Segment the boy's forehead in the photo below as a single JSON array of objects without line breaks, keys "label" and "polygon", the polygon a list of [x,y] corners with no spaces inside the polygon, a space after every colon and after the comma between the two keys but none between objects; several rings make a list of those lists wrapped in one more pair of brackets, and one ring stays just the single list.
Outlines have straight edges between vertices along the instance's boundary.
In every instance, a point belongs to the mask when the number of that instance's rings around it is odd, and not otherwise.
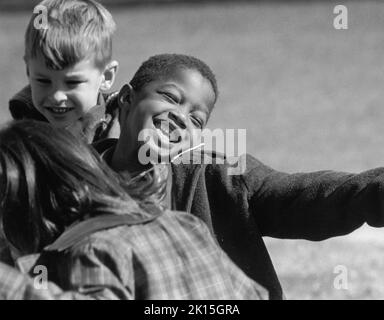
[{"label": "boy's forehead", "polygon": [[98,69],[94,61],[94,59],[90,58],[85,58],[77,62],[75,62],[71,65],[63,69],[59,70],[54,69],[50,68],[42,54],[38,54],[36,57],[32,58],[27,62],[28,68],[36,72],[49,72],[54,71],[65,72],[71,74],[86,73],[92,70]]},{"label": "boy's forehead", "polygon": [[204,77],[203,77],[199,71],[194,69],[189,69],[181,67],[176,67],[170,70],[169,70],[165,73],[158,76],[157,81],[162,82],[172,82],[172,81],[181,83],[190,82],[202,82],[202,80],[210,82]]},{"label": "boy's forehead", "polygon": [[207,98],[207,100],[214,100],[209,104],[213,104],[215,99],[215,94],[212,85],[209,80],[202,75],[198,70],[179,67],[169,71],[165,74],[160,75],[152,81],[157,86],[171,86],[178,87],[184,90],[192,90]]}]

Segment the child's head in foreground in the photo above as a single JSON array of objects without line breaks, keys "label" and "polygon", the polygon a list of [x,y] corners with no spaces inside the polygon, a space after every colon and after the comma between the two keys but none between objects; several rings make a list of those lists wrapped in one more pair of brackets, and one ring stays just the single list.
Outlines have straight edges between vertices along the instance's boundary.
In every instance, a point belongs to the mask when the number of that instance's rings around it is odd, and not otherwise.
[{"label": "child's head in foreground", "polygon": [[137,211],[136,203],[131,202],[131,196],[140,202],[140,207],[144,202],[149,203],[156,200],[152,196],[159,186],[153,185],[144,189],[139,185],[132,185],[127,183],[126,179],[115,174],[85,142],[71,134],[68,130],[55,128],[50,124],[42,121],[24,120],[12,122],[0,129],[0,226],[2,226],[9,245],[13,248],[14,256],[38,252],[51,243],[71,224],[88,216],[95,216],[108,213],[119,214],[131,214],[138,218],[146,214],[142,211]]},{"label": "child's head in foreground", "polygon": [[204,129],[218,97],[218,90],[215,75],[207,64],[199,59],[191,56],[180,54],[161,54],[151,57],[143,63],[135,74],[129,85],[125,85],[121,90],[119,96],[119,102],[122,110],[120,119],[122,131],[120,138],[125,140],[125,145],[135,146],[136,152],[139,147],[144,144],[139,141],[139,134],[144,128],[154,132],[157,146],[160,141],[162,149],[180,149],[181,144],[189,143],[194,134],[195,129]]},{"label": "child's head in foreground", "polygon": [[115,30],[115,24],[111,15],[103,6],[93,0],[44,0],[38,6],[41,10],[32,15],[25,34],[25,51],[24,58],[26,65],[28,78],[31,86],[33,103],[37,110],[51,123],[57,127],[66,127],[79,119],[98,103],[99,91],[109,90],[113,83],[117,69],[117,62],[112,60],[112,37]]}]

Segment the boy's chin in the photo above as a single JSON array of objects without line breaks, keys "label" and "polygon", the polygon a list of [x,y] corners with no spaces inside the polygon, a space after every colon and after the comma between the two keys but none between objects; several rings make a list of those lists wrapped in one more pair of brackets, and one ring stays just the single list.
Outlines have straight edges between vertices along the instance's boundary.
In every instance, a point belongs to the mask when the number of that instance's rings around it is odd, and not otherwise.
[{"label": "boy's chin", "polygon": [[57,118],[50,116],[52,115],[47,115],[45,116],[50,124],[55,128],[61,129],[65,129],[71,127],[75,121],[76,120],[68,119],[55,119]]},{"label": "boy's chin", "polygon": [[82,121],[81,120],[77,120],[75,121],[59,121],[51,122],[52,126],[59,129],[65,129],[67,130],[76,136],[81,136],[82,134],[84,125]]},{"label": "boy's chin", "polygon": [[141,165],[146,165],[149,163],[153,164],[166,163],[171,163],[173,159],[179,155],[183,150],[183,143],[173,144],[169,144],[168,147],[160,146],[152,141],[149,141],[140,146],[138,153],[138,159]]}]

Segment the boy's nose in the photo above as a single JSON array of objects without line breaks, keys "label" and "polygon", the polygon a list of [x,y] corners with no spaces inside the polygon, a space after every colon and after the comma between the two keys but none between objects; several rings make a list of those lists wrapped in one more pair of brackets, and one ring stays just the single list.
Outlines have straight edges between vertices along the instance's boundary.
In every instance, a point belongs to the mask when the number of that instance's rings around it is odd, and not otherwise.
[{"label": "boy's nose", "polygon": [[183,113],[179,112],[170,111],[168,114],[168,118],[172,120],[177,125],[182,129],[186,129],[186,117]]},{"label": "boy's nose", "polygon": [[62,90],[56,90],[52,93],[51,98],[51,100],[55,103],[59,103],[66,100],[67,97],[66,96],[65,92]]},{"label": "boy's nose", "polygon": [[57,104],[63,101],[67,100],[67,95],[65,90],[62,85],[57,84],[53,86],[52,86],[51,90],[49,94],[49,99],[50,99],[52,103],[56,103]]}]

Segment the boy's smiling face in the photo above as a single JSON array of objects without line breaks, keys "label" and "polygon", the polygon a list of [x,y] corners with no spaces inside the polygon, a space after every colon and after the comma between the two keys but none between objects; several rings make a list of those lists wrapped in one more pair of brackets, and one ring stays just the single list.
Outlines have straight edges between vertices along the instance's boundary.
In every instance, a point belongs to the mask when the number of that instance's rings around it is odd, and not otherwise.
[{"label": "boy's smiling face", "polygon": [[32,98],[34,106],[41,114],[45,116],[50,123],[57,127],[66,127],[72,124],[78,120],[93,107],[97,104],[99,91],[102,85],[105,80],[103,71],[96,67],[92,59],[80,61],[72,66],[61,70],[55,70],[49,69],[46,65],[43,57],[39,54],[36,58],[30,59],[27,63],[28,76],[32,91]]},{"label": "boy's smiling face", "polygon": [[127,89],[126,95],[124,98],[124,92],[120,92],[123,107],[122,120],[122,133],[128,141],[126,145],[135,146],[131,152],[137,153],[138,149],[145,143],[138,140],[139,134],[143,129],[147,129],[156,136],[152,139],[158,143],[150,147],[156,149],[162,147],[158,154],[165,148],[171,157],[175,155],[185,146],[192,145],[192,141],[194,134],[194,129],[203,129],[206,125],[210,114],[215,102],[215,95],[211,83],[197,71],[193,69],[178,68],[167,76],[150,82],[143,87],[139,92]]}]

